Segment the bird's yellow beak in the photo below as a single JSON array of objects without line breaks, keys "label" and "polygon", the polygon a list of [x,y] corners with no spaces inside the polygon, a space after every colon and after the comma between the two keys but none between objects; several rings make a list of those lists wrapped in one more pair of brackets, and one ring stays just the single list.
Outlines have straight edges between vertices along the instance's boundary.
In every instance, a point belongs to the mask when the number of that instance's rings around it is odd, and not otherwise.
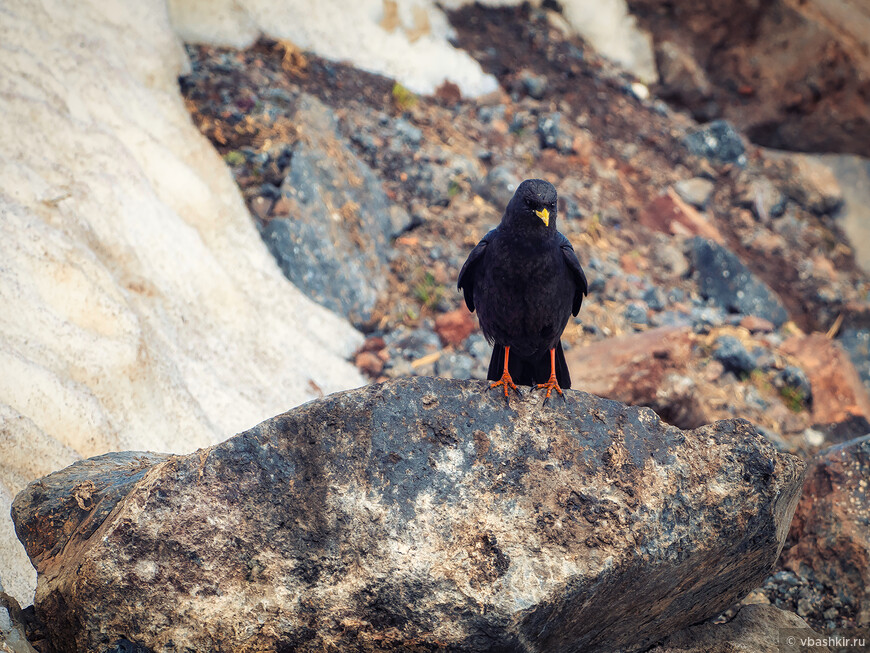
[{"label": "bird's yellow beak", "polygon": [[545,208],[534,212],[544,223],[547,227],[549,223],[549,211]]}]

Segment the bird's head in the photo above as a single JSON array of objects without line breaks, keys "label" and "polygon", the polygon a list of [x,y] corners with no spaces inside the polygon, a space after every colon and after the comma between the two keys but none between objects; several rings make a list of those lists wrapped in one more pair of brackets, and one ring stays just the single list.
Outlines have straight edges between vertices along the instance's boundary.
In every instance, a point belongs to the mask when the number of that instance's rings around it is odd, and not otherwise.
[{"label": "bird's head", "polygon": [[505,212],[505,220],[518,225],[551,227],[555,230],[555,223],[557,212],[557,193],[555,187],[549,182],[539,179],[530,179],[522,182],[517,189]]}]

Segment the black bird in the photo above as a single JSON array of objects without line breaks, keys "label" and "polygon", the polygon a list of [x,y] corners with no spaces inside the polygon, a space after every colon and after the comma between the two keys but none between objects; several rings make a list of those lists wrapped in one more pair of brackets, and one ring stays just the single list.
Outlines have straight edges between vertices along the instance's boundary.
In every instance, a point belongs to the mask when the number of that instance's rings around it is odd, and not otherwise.
[{"label": "black bird", "polygon": [[458,288],[462,290],[469,310],[477,312],[484,335],[494,347],[488,370],[488,379],[496,382],[489,387],[503,386],[506,398],[510,387],[519,392],[515,384],[534,385],[547,389],[546,400],[554,389],[560,394],[572,384],[560,340],[571,314],[576,315],[587,292],[587,280],[569,240],[556,229],[557,193],[553,185],[541,179],[529,179],[520,184],[506,209],[499,226],[487,233],[471,252],[459,273]]}]

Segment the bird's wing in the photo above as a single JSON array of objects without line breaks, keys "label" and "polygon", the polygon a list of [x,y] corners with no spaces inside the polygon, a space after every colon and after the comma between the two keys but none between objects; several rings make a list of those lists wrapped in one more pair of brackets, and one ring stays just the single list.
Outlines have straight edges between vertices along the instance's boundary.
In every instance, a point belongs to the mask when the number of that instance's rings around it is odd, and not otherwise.
[{"label": "bird's wing", "polygon": [[581,306],[583,297],[588,294],[588,288],[586,276],[575,253],[572,245],[568,239],[563,234],[559,233],[561,250],[566,263],[573,276],[576,283],[576,287],[572,307],[572,311],[573,315],[577,315]]},{"label": "bird's wing", "polygon": [[457,288],[463,290],[465,302],[470,311],[475,311],[474,300],[474,290],[476,271],[477,266],[482,260],[487,246],[497,234],[497,227],[486,234],[474,248],[461,268],[458,279]]}]

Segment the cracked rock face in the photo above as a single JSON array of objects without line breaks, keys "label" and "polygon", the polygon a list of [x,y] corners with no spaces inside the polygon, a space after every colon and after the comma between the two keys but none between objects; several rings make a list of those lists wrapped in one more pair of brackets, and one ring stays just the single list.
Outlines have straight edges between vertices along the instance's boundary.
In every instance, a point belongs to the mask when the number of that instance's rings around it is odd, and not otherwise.
[{"label": "cracked rock face", "polygon": [[483,383],[415,377],[332,395],[278,416],[219,445],[186,456],[150,457],[116,453],[82,462],[30,485],[13,503],[17,530],[39,571],[36,609],[60,651],[100,650],[124,638],[155,651],[322,651],[635,651],[721,611],[761,582],[779,555],[801,487],[803,462],[776,451],[746,421],[727,421],[685,432],[667,425],[651,411],[573,391],[543,407],[541,394],[527,390],[509,406]]}]

